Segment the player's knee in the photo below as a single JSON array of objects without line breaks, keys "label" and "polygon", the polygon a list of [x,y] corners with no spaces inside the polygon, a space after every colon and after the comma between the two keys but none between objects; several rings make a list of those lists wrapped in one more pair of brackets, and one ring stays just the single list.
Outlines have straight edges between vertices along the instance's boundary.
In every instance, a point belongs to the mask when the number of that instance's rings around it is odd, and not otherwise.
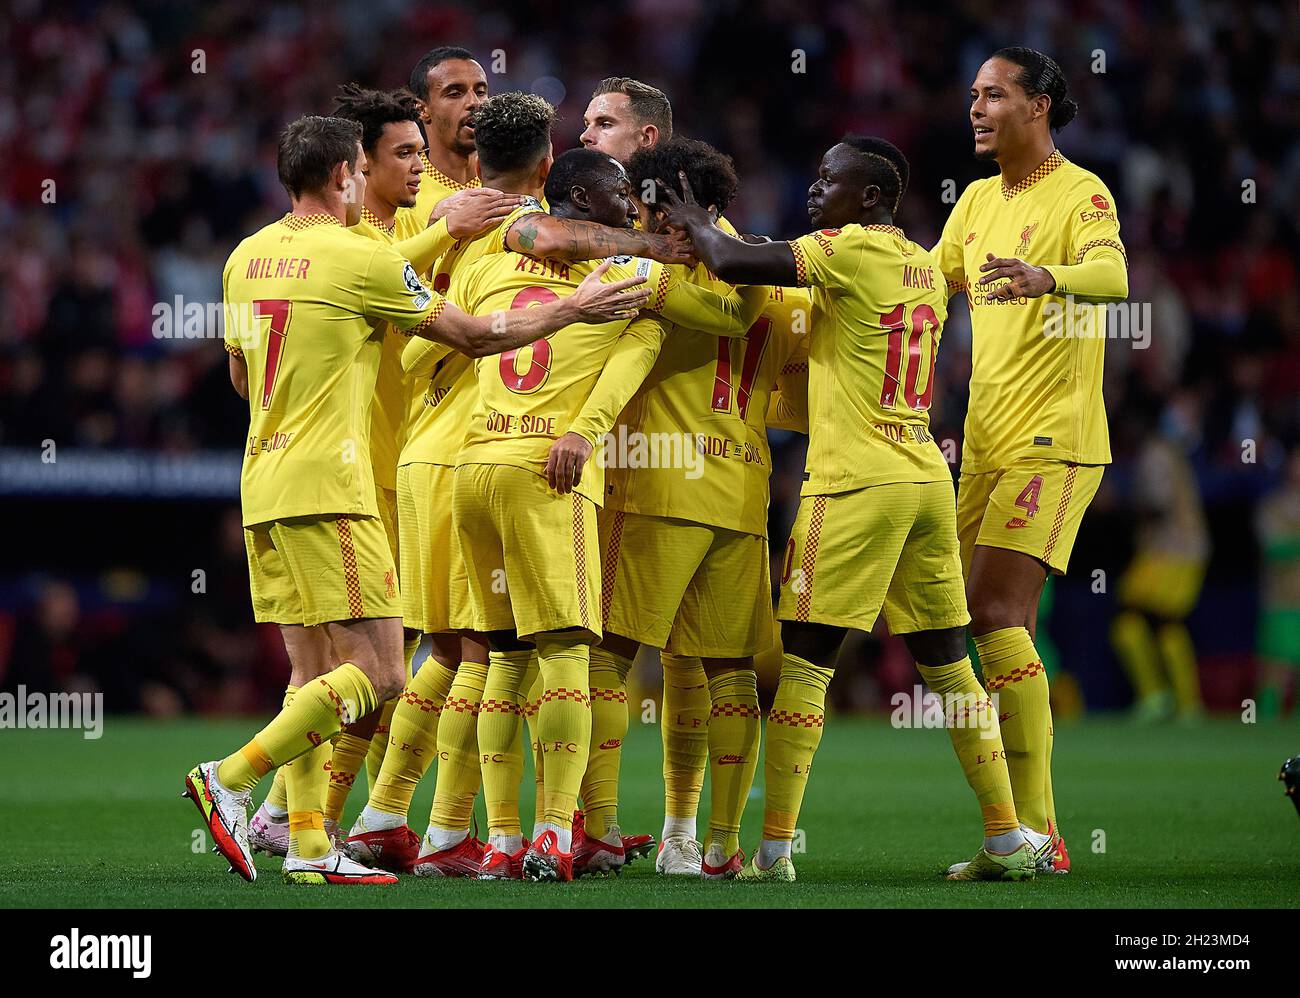
[{"label": "player's knee", "polygon": [[1020,602],[1000,593],[986,593],[971,593],[969,601],[969,610],[971,617],[970,629],[972,634],[981,635],[1000,629],[1025,625],[1026,609]]},{"label": "player's knee", "polygon": [[903,635],[904,640],[914,660],[920,665],[933,667],[947,665],[961,661],[966,655],[966,642],[965,629],[955,627]]},{"label": "player's knee", "polygon": [[784,651],[820,667],[834,669],[846,628],[809,622],[783,621],[781,635]]}]

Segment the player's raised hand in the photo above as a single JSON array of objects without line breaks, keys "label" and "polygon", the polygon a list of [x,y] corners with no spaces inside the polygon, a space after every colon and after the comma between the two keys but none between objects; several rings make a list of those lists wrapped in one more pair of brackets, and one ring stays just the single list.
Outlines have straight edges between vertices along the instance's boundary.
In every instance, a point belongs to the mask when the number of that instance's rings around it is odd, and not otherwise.
[{"label": "player's raised hand", "polygon": [[976,284],[985,288],[995,281],[1006,278],[1010,282],[1000,286],[987,296],[990,301],[998,300],[1005,301],[1020,298],[1036,298],[1055,290],[1055,280],[1046,269],[1032,266],[1017,258],[997,258],[989,252],[986,262],[979,268],[984,275]]},{"label": "player's raised hand", "polygon": [[550,447],[544,473],[549,485],[561,495],[570,493],[580,482],[583,469],[593,450],[593,445],[585,438],[574,432],[567,432],[557,440]]},{"label": "player's raised hand", "polygon": [[449,234],[458,239],[473,237],[492,228],[498,224],[523,202],[523,197],[487,188],[474,188],[459,192],[440,203],[439,208],[449,200],[459,199],[445,214]]},{"label": "player's raised hand", "polygon": [[706,208],[698,204],[685,171],[678,171],[683,193],[681,197],[661,180],[657,180],[657,187],[662,193],[663,202],[660,206],[666,215],[666,223],[677,228],[687,228],[691,225],[711,225],[716,222],[717,214],[713,206]]},{"label": "player's raised hand", "polygon": [[648,303],[650,292],[644,277],[634,277],[606,284],[602,279],[611,266],[611,261],[606,260],[595,269],[581,282],[569,300],[578,311],[578,320],[590,323],[601,323],[613,320],[634,318],[639,310]]},{"label": "player's raised hand", "polygon": [[649,255],[651,259],[667,264],[695,264],[694,247],[688,233],[684,230],[675,228],[665,233],[647,233],[646,237],[649,243]]}]

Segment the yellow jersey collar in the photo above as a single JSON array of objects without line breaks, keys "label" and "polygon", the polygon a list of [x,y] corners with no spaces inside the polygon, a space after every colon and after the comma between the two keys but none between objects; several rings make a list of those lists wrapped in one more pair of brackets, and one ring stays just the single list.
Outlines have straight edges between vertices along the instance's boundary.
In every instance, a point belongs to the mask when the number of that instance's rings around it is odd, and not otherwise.
[{"label": "yellow jersey collar", "polygon": [[1009,187],[1003,184],[1001,188],[1002,195],[1005,200],[1009,201],[1045,178],[1065,162],[1064,158],[1055,148],[1050,155],[1026,177],[1014,185]]},{"label": "yellow jersey collar", "polygon": [[323,213],[317,213],[306,215],[296,215],[289,213],[280,220],[283,225],[294,231],[299,231],[319,225],[333,225],[342,227],[342,223],[334,216]]},{"label": "yellow jersey collar", "polygon": [[462,184],[451,179],[434,165],[425,151],[421,151],[420,157],[427,173],[440,184],[454,191],[482,187],[481,180],[476,177],[468,184]]},{"label": "yellow jersey collar", "polygon": [[389,235],[394,233],[396,225],[396,215],[390,223],[384,223],[376,214],[363,205],[361,212],[361,218],[376,229]]}]

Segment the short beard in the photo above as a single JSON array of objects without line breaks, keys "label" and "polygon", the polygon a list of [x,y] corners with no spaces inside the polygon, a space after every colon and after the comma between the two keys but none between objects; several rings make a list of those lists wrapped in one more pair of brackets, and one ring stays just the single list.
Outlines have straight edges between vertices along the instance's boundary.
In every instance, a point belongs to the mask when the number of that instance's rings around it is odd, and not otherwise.
[{"label": "short beard", "polygon": [[989,161],[996,160],[997,156],[997,152],[996,148],[991,150],[984,151],[976,150],[974,153],[974,158],[978,161]]}]

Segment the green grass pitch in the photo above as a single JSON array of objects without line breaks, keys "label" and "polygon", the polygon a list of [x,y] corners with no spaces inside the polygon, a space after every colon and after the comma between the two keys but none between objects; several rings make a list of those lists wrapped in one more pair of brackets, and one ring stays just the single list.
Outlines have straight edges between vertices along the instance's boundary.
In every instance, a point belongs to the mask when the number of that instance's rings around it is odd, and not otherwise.
[{"label": "green grass pitch", "polygon": [[[279,879],[279,861],[258,857],[260,880],[250,885],[225,872],[225,862],[207,852],[193,805],[180,797],[183,775],[193,763],[229,752],[257,728],[257,720],[153,722],[109,717],[101,740],[84,740],[77,731],[0,732],[0,835],[7,846],[0,860],[0,905],[52,907],[299,907],[348,904],[402,907],[916,906],[921,907],[1295,907],[1300,858],[1300,822],[1275,777],[1283,759],[1300,751],[1300,729],[1214,720],[1198,727],[1137,728],[1113,719],[1057,725],[1055,772],[1059,815],[1073,856],[1074,873],[1023,884],[951,884],[938,876],[945,864],[969,857],[979,841],[978,812],[940,730],[893,730],[885,721],[832,717],[819,752],[800,823],[807,851],[794,857],[800,880],[795,885],[753,885],[658,878],[649,859],[639,861],[618,878],[587,878],[567,886],[408,879],[391,888],[287,887]],[[624,751],[622,823],[626,832],[658,832],[661,821],[660,745],[656,728],[634,724]],[[761,765],[741,840],[748,850],[758,842],[763,805]],[[427,778],[414,801],[412,826],[423,830],[433,784]],[[359,785],[349,803],[348,818],[362,807],[365,789]],[[701,826],[707,821],[708,787],[706,782]]]}]

